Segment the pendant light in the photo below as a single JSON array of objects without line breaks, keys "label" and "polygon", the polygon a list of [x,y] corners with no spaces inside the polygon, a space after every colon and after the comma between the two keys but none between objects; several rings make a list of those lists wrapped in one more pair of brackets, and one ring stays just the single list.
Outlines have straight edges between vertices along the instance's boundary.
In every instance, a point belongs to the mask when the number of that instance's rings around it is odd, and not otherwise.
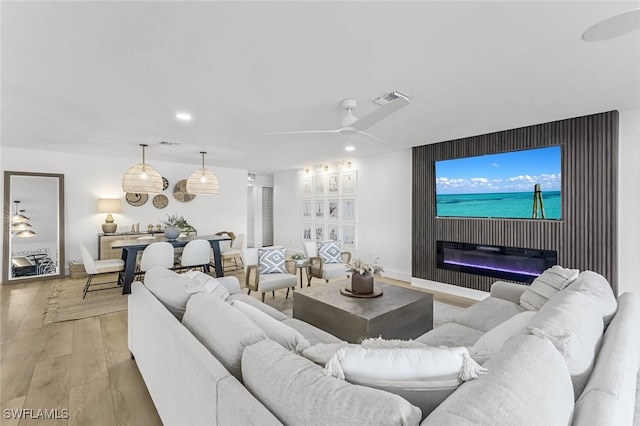
[{"label": "pendant light", "polygon": [[204,156],[207,152],[200,152],[202,155],[202,168],[197,170],[188,178],[186,186],[187,193],[195,195],[210,195],[219,193],[219,183],[216,175],[204,168]]},{"label": "pendant light", "polygon": [[[37,234],[31,229],[32,225],[27,222],[16,222],[12,223],[11,230],[17,232],[15,236],[22,238],[27,238],[35,236]],[[24,213],[27,211],[23,210],[20,210],[20,216],[28,219]]]},{"label": "pendant light", "polygon": [[142,163],[139,163],[131,167],[125,174],[122,179],[122,188],[124,192],[131,193],[149,194],[160,193],[163,191],[163,183],[161,175],[151,166],[145,163],[145,152],[146,144],[139,144],[142,148]]},{"label": "pendant light", "polygon": [[[14,224],[21,223],[25,223],[30,219],[23,214],[22,213],[18,213],[18,205],[21,201],[14,201],[15,205],[15,213],[12,217],[12,225]],[[23,212],[23,210],[20,211]]]}]

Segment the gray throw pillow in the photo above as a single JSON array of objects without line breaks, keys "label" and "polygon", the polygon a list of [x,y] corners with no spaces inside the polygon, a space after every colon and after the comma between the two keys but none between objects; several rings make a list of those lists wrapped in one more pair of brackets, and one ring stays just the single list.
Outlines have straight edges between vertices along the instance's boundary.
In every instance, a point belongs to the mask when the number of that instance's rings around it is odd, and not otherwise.
[{"label": "gray throw pillow", "polygon": [[282,248],[278,248],[274,249],[258,249],[258,257],[260,270],[260,274],[281,273],[287,273],[286,266],[286,249]]},{"label": "gray throw pillow", "polygon": [[324,263],[342,263],[341,250],[341,241],[327,241],[325,242],[318,242],[318,254],[322,259]]}]

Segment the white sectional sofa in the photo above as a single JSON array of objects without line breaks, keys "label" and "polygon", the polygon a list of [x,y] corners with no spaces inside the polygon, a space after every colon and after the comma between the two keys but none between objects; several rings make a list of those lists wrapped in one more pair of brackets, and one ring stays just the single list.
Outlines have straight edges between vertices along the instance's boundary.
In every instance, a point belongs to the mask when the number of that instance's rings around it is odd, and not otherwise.
[{"label": "white sectional sofa", "polygon": [[[165,270],[147,271],[145,284],[134,282],[129,300],[129,346],[163,422],[168,425],[353,425],[357,424],[378,425],[561,425],[631,425],[633,421],[636,381],[640,360],[640,295],[625,293],[616,301],[607,280],[590,271],[582,272],[576,281],[550,298],[532,317],[525,328],[518,332],[493,354],[475,354],[485,358],[486,374],[462,384],[426,417],[419,409],[398,395],[326,376],[322,367],[295,353],[294,346],[305,339],[310,345],[340,343],[339,339],[306,323],[288,317],[240,291],[237,280],[232,277],[219,279],[230,296],[215,300],[207,293],[177,295],[178,304],[162,302],[153,294],[177,280],[189,279]],[[526,286],[498,282],[492,288],[490,297],[461,312],[452,322],[432,330],[416,340],[425,344],[472,347],[489,332],[525,310],[518,302]],[[285,326],[296,331],[297,340],[289,348],[272,333],[270,338],[246,316],[254,308],[276,320],[272,327]]]}]

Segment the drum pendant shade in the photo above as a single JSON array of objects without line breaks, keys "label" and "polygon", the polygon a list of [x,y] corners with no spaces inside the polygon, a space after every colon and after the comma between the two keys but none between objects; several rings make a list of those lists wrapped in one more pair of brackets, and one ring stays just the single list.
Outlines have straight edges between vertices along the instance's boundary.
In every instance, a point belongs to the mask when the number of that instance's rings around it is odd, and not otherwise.
[{"label": "drum pendant shade", "polygon": [[145,163],[145,149],[147,145],[141,144],[143,151],[143,158],[142,163],[139,163],[131,167],[125,174],[122,179],[122,187],[123,191],[129,193],[152,194],[158,194],[162,192],[163,188],[163,183],[161,175],[151,166]]},{"label": "drum pendant shade", "polygon": [[219,193],[219,183],[216,175],[204,168],[204,156],[207,152],[201,152],[202,156],[202,168],[197,170],[188,178],[186,186],[187,193],[197,195],[213,195]]}]

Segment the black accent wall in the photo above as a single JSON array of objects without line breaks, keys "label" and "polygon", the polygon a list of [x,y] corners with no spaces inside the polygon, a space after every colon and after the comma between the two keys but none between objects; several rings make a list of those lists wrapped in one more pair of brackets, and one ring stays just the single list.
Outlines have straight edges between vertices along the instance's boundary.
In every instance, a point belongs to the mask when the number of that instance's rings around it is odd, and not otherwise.
[{"label": "black accent wall", "polygon": [[[413,148],[412,217],[412,276],[487,292],[495,279],[487,277],[436,268],[436,240],[551,250],[558,251],[558,264],[567,267],[598,272],[608,279],[617,295],[617,176],[618,154],[618,111],[602,113],[422,146]],[[562,221],[511,219],[437,218],[435,214],[435,172],[434,161],[547,146],[562,145]]]}]

